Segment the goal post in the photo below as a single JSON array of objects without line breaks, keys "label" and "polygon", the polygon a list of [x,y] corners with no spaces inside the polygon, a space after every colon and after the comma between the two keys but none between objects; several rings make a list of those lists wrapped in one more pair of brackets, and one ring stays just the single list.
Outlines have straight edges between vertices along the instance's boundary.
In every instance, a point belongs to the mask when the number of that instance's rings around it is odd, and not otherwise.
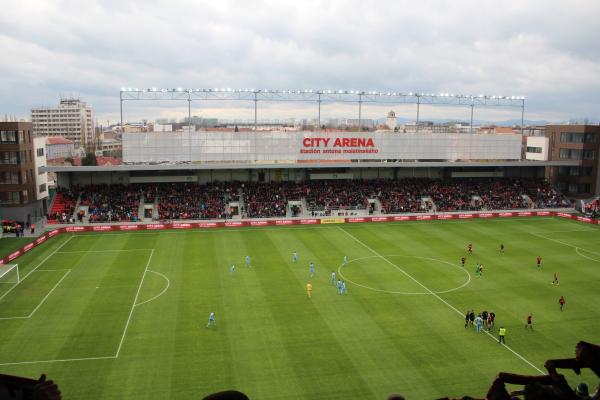
[{"label": "goal post", "polygon": [[0,284],[6,283],[11,284],[18,284],[20,281],[20,276],[19,271],[18,264],[0,264]]}]

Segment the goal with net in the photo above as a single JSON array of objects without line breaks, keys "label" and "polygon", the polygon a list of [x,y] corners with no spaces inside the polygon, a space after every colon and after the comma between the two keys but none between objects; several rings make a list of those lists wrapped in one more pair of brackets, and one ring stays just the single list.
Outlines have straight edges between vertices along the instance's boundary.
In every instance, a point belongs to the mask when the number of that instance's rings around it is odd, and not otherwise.
[{"label": "goal with net", "polygon": [[0,264],[0,284],[5,283],[13,284],[17,284],[20,282],[20,278],[18,264]]}]

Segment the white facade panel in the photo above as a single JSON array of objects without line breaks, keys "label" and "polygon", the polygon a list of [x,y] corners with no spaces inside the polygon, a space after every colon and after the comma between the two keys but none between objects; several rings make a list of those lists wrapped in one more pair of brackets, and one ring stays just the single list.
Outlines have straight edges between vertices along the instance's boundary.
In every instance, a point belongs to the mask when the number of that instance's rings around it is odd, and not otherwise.
[{"label": "white facade panel", "polygon": [[125,163],[176,162],[192,162],[211,163],[218,162],[289,163],[320,160],[446,160],[454,161],[467,160],[521,160],[521,136],[517,134],[474,134],[388,133],[348,133],[320,134],[312,132],[264,132],[258,133],[236,132],[215,132],[169,133],[152,132],[148,133],[123,134],[123,158]]}]

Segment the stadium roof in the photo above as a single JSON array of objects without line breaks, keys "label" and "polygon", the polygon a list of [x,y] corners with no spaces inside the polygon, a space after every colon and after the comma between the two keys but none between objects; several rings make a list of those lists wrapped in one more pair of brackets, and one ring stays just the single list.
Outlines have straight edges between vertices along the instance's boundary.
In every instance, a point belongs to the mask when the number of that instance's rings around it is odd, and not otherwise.
[{"label": "stadium roof", "polygon": [[450,162],[446,161],[422,162],[360,162],[338,163],[325,162],[321,163],[255,163],[251,164],[229,163],[193,164],[117,165],[89,166],[48,166],[44,169],[49,172],[120,172],[141,171],[215,170],[248,169],[324,169],[347,168],[442,168],[454,167],[459,168],[466,167],[475,168],[498,167],[535,167],[558,166],[579,166],[581,161],[573,160],[567,161],[502,161],[486,162],[468,161]]}]

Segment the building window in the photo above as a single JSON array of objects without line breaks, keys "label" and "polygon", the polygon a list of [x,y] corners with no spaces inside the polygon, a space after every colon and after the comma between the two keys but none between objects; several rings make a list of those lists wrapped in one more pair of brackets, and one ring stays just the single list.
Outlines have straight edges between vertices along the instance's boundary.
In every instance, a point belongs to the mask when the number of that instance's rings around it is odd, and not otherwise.
[{"label": "building window", "polygon": [[526,150],[527,153],[537,153],[541,154],[542,152],[542,147],[527,147]]},{"label": "building window", "polygon": [[43,171],[43,168],[45,167],[38,167],[38,175],[41,175],[45,173],[45,171]]},{"label": "building window", "polygon": [[42,148],[38,148],[36,151],[37,157],[43,157],[44,155],[44,149]]},{"label": "building window", "polygon": [[584,134],[582,133],[566,132],[562,132],[561,135],[560,141],[563,143],[583,143],[584,141]]},{"label": "building window", "polygon": [[598,136],[594,133],[585,133],[584,138],[584,143],[596,143],[596,136]]},{"label": "building window", "polygon": [[19,192],[0,192],[0,204],[5,204],[3,205],[10,204],[20,204],[20,199]]},{"label": "building window", "polygon": [[[584,151],[580,149],[569,149],[561,148],[559,153],[559,157],[562,159],[572,159],[579,160],[583,159]],[[585,150],[592,153],[591,154],[592,159],[593,157],[593,151],[589,150]]]},{"label": "building window", "polygon": [[15,165],[19,163],[19,158],[17,152],[0,152],[0,164],[11,164]]},{"label": "building window", "polygon": [[15,171],[4,171],[0,172],[0,184],[19,184],[19,173]]},{"label": "building window", "polygon": [[39,185],[39,192],[42,193],[46,191],[46,184],[43,184]]},{"label": "building window", "polygon": [[15,131],[0,131],[0,142],[5,143],[17,143],[17,132]]},{"label": "building window", "polygon": [[592,176],[593,167],[582,167],[580,176],[584,176],[587,177]]},{"label": "building window", "polygon": [[583,151],[583,159],[588,160],[593,160],[594,158],[594,152],[595,151],[586,149],[584,150]]}]

